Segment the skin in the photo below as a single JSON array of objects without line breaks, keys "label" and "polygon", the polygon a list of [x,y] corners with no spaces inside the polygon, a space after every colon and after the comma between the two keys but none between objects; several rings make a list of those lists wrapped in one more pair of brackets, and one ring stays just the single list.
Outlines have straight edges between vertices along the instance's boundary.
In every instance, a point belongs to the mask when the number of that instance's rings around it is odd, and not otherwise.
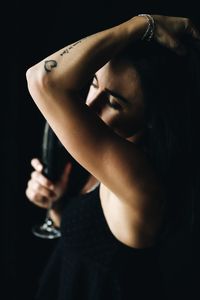
[{"label": "skin", "polygon": [[[118,134],[124,138],[135,143],[141,140],[143,135],[143,128],[145,125],[143,111],[144,113],[143,95],[138,74],[127,62],[122,60],[122,61],[109,62],[95,74],[85,103],[109,126]],[[44,208],[48,208],[52,202],[57,202],[67,188],[67,184],[71,169],[71,165],[67,164],[59,182],[53,183],[42,174],[42,163],[36,158],[31,160],[31,165],[35,170],[31,173],[31,177],[27,184],[26,195],[28,199],[38,206]],[[88,181],[83,188],[81,192],[83,194],[89,191],[98,181],[91,175]],[[60,214],[56,209],[52,209],[51,214],[54,222],[58,227],[60,224]],[[113,94],[118,96],[119,94],[120,97],[113,96]],[[127,84],[127,82],[131,82],[131,84]]]},{"label": "skin", "polygon": [[[86,99],[86,105],[102,119],[102,121],[121,137],[135,144],[142,140],[145,130],[143,94],[139,76],[134,68],[126,61],[122,59],[117,61],[115,60],[109,62],[99,70],[95,74]],[[70,165],[66,165],[66,168],[60,180],[54,184],[42,175],[42,166],[38,159],[34,159],[31,163],[36,170],[32,173],[26,192],[27,197],[38,206],[47,208],[51,202],[56,202],[66,189],[70,171]],[[100,190],[102,205],[106,219],[111,230],[118,239],[131,246],[131,234],[132,218],[129,209],[120,208],[120,213],[116,214],[115,210],[117,199],[114,195],[110,196],[108,202],[108,191],[106,187],[101,184]],[[85,193],[96,184],[97,180],[91,175],[87,183],[83,188],[81,194]],[[55,225],[60,226],[61,217],[59,212],[54,209],[51,212],[51,217],[53,218]],[[126,236],[122,233],[120,228],[126,228]],[[120,205],[119,200],[117,205]],[[127,214],[130,216],[128,219]]]},{"label": "skin", "polygon": [[[56,204],[64,193],[67,188],[69,176],[71,171],[71,167],[72,167],[70,163],[66,164],[63,173],[60,178],[57,182],[53,182],[48,179],[42,174],[43,166],[38,158],[33,158],[31,161],[31,165],[34,170],[31,174],[31,176],[27,184],[26,190],[25,192],[26,196],[31,202],[39,207],[47,209],[47,208],[52,206],[52,204]],[[61,219],[60,211],[57,210],[56,205],[53,205],[54,209],[50,210],[50,215],[55,225],[59,228]]]},{"label": "skin", "polygon": [[[86,101],[86,103],[102,120],[106,124],[116,133],[121,137],[134,144],[138,144],[144,137],[146,126],[144,112],[144,108],[143,93],[139,75],[137,72],[129,62],[123,59],[117,60],[115,59],[110,61],[95,73]],[[133,211],[131,211],[129,206],[122,205],[121,201],[101,183],[100,186],[100,193],[101,203],[104,213],[104,215],[111,231],[118,240],[131,247],[136,247],[136,241],[132,231],[133,226],[137,226],[135,221],[137,217]],[[154,234],[159,226],[161,219],[161,207],[157,206],[153,213],[154,217],[154,223],[151,219],[150,225],[151,229],[154,233],[149,237],[146,236],[140,239],[140,245],[150,246],[152,243]],[[155,181],[155,189],[159,183]],[[137,220],[139,228],[140,221]],[[116,204],[118,208],[116,211]]]},{"label": "skin", "polygon": [[[153,244],[159,227],[162,216],[162,209],[163,191],[158,179],[151,165],[143,151],[136,145],[137,141],[136,134],[141,138],[144,125],[142,94],[138,77],[134,69],[127,66],[126,62],[115,62],[112,58],[131,42],[142,38],[147,29],[148,23],[146,17],[135,17],[123,23],[91,36],[59,50],[29,69],[26,74],[29,92],[39,109],[69,153],[90,173],[101,182],[100,189],[100,200],[108,224],[113,234],[121,241],[128,245],[137,248],[146,247]],[[160,16],[154,15],[154,19],[156,23],[154,38],[157,42],[171,49],[177,53],[183,55],[183,48],[179,39],[184,33],[199,39],[199,34],[187,19],[183,18]],[[115,91],[130,101],[129,108],[123,106],[121,111],[111,110],[106,101],[111,100],[109,89]],[[98,82],[90,90],[86,103],[81,97],[81,90],[96,72]]]},{"label": "skin", "polygon": [[143,130],[145,126],[144,115],[143,93],[141,87],[139,76],[132,66],[129,65],[128,62],[122,60],[120,61],[109,62],[97,72],[94,78],[85,103],[96,112],[101,119],[119,135],[122,137],[136,142],[138,136]]},{"label": "skin", "polygon": [[[50,211],[50,216],[53,221],[55,226],[60,227],[62,211],[58,210],[56,205],[68,187],[68,183],[70,174],[72,167],[71,163],[67,163],[64,169],[63,173],[60,178],[57,182],[53,182],[45,177],[42,173],[43,167],[41,161],[37,158],[33,158],[31,161],[31,166],[33,167],[34,171],[31,172],[31,175],[26,188],[25,193],[27,198],[35,205],[41,208],[47,209],[52,206],[52,208]],[[96,178],[91,175],[85,185],[81,188],[80,194],[84,194],[88,192],[97,182]]]}]

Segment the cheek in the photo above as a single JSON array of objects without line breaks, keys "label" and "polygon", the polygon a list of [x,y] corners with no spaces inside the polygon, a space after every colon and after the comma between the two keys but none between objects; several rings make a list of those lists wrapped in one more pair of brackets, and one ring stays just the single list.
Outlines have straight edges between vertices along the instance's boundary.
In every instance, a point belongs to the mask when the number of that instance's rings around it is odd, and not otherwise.
[{"label": "cheek", "polygon": [[133,135],[143,128],[144,124],[144,120],[143,115],[136,115],[138,116],[132,115],[119,115],[121,116],[116,116],[111,119],[110,121],[110,125],[114,131],[124,138],[127,138]]},{"label": "cheek", "polygon": [[99,115],[102,120],[108,125],[111,127],[113,127],[117,121],[118,117],[118,114],[111,109],[109,108],[111,107],[105,106],[102,110],[100,115]]},{"label": "cheek", "polygon": [[101,117],[102,120],[108,125],[117,133],[122,136],[125,136],[128,130],[129,131],[131,129],[129,120],[122,115],[122,114],[115,112],[116,113],[111,112],[107,111],[109,112],[104,112]]}]

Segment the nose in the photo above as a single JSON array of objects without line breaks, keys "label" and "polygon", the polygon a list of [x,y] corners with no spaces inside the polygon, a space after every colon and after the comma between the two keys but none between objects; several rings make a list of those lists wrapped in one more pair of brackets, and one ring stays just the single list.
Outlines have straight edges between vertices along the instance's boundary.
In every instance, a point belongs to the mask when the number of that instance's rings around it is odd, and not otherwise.
[{"label": "nose", "polygon": [[106,93],[103,91],[99,91],[100,90],[96,91],[89,91],[86,101],[86,104],[94,111],[100,116],[101,115],[105,104],[106,98]]}]

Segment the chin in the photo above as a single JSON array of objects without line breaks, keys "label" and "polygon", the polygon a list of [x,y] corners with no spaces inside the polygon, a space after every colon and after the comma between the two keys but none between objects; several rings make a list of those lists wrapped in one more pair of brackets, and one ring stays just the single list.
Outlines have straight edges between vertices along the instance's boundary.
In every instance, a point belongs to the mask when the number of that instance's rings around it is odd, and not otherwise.
[{"label": "chin", "polygon": [[126,138],[126,140],[130,141],[131,142],[137,144],[137,143],[139,144],[144,138],[145,132],[144,130],[140,130],[138,131],[133,135]]}]

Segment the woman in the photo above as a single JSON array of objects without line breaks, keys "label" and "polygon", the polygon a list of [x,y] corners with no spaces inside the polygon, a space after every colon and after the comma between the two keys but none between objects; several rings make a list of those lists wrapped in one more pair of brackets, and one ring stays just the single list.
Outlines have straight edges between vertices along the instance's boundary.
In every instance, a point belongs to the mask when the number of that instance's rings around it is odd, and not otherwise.
[{"label": "woman", "polygon": [[[177,114],[184,76],[179,77],[183,72],[183,63],[186,59],[187,49],[182,41],[184,37],[196,40],[200,40],[200,34],[188,19],[175,17],[139,15],[119,25],[95,34],[62,49],[35,65],[27,71],[28,89],[34,101],[66,149],[101,185],[92,191],[74,199],[63,214],[61,226],[63,237],[43,279],[43,286],[38,294],[38,299],[132,299],[137,296],[140,300],[146,297],[160,299],[164,298],[157,261],[157,246],[166,229],[175,224],[172,216],[171,197],[174,191],[174,182],[169,174],[181,175],[179,161],[180,149],[183,135],[179,133],[184,124],[185,116]],[[92,80],[92,82],[86,101],[81,97],[83,88]],[[179,138],[173,153],[169,152],[171,142],[176,141],[177,135]],[[166,154],[164,161],[156,158],[161,156],[158,150]],[[56,261],[59,268],[58,273],[54,278]],[[52,280],[53,290],[45,288]],[[172,99],[176,99],[177,103],[168,98],[173,93]],[[166,127],[166,120],[170,121],[170,127]],[[158,134],[154,137],[155,127]],[[177,200],[173,207],[180,204]],[[185,105],[187,101],[181,99]],[[159,87],[154,84],[159,82]]]}]

